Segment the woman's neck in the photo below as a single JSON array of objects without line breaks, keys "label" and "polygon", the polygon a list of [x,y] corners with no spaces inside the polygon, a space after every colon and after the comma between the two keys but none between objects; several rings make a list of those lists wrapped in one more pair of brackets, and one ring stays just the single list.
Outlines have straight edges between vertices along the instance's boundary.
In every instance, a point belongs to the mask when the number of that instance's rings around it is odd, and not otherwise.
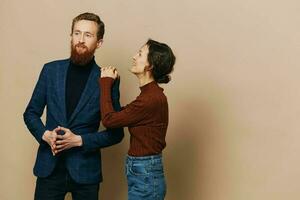
[{"label": "woman's neck", "polygon": [[149,76],[145,76],[141,75],[142,76],[138,76],[139,82],[139,87],[141,87],[149,83],[154,81],[154,78]]}]

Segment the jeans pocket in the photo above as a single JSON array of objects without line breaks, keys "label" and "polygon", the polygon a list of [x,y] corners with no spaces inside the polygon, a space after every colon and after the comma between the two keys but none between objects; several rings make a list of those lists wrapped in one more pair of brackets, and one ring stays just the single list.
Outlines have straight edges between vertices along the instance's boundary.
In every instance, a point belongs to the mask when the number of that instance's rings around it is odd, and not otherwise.
[{"label": "jeans pocket", "polygon": [[146,174],[144,170],[139,166],[129,167],[129,171],[127,175],[128,193],[129,200],[144,199],[152,199],[154,193],[153,189],[153,181],[152,177]]},{"label": "jeans pocket", "polygon": [[141,164],[134,164],[130,166],[129,169],[129,170],[132,174],[137,176],[148,175],[148,171],[145,165]]},{"label": "jeans pocket", "polygon": [[164,175],[164,171],[163,166],[162,164],[155,164],[153,165],[152,165],[150,169],[151,169],[150,172],[151,174],[156,175]]}]

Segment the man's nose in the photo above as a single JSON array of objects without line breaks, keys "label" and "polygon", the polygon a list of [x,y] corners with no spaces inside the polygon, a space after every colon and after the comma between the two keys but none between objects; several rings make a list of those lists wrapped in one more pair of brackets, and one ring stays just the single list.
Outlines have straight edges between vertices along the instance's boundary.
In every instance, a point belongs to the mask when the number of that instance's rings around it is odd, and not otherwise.
[{"label": "man's nose", "polygon": [[79,39],[80,43],[84,43],[85,41],[84,34],[81,34],[80,39],[80,41]]}]

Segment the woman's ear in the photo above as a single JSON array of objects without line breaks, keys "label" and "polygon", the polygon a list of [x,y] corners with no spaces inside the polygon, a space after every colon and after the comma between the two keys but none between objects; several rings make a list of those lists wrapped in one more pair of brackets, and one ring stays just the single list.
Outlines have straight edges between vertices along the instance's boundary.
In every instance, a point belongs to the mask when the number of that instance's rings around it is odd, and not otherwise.
[{"label": "woman's ear", "polygon": [[153,67],[154,66],[150,65],[152,66],[149,65],[145,66],[145,71],[152,71]]}]

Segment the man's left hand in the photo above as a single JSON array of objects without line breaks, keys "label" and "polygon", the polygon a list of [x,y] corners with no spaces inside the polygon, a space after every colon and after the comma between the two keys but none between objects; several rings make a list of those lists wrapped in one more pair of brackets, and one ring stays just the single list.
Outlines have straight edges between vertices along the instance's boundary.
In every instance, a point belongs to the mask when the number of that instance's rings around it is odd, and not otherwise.
[{"label": "man's left hand", "polygon": [[82,139],[80,135],[77,135],[75,134],[70,130],[66,128],[62,127],[57,127],[59,128],[56,130],[60,130],[65,132],[64,135],[57,135],[57,139],[56,142],[54,146],[54,153],[57,154],[62,151],[75,147],[83,146],[82,145]]}]

